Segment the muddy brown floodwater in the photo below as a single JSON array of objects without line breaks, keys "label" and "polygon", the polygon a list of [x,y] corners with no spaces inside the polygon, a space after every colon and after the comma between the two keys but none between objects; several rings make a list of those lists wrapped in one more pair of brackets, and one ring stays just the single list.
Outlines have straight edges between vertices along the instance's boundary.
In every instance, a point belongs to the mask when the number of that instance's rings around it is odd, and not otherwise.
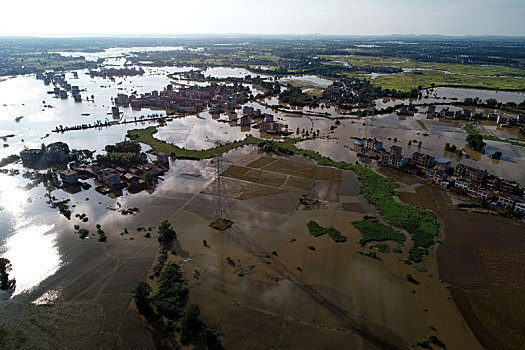
[{"label": "muddy brown floodwater", "polygon": [[500,349],[504,348],[521,349],[525,341],[525,329],[523,321],[525,314],[525,308],[522,301],[525,297],[525,244],[523,238],[525,231],[525,225],[518,221],[498,216],[460,211],[454,208],[447,192],[414,177],[387,170],[388,175],[403,183],[411,182],[415,179],[421,183],[412,193],[404,192],[402,186],[400,190],[400,198],[409,204],[421,206],[433,210],[439,216],[444,234],[443,243],[439,245],[436,255],[440,279],[450,284],[453,299],[474,333],[483,346],[488,349]]}]

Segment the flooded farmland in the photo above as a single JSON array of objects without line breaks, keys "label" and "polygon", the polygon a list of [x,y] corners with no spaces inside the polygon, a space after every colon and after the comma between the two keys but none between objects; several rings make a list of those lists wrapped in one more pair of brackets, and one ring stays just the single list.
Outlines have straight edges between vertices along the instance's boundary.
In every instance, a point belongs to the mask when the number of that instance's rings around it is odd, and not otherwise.
[{"label": "flooded farmland", "polygon": [[[246,348],[302,346],[317,348],[403,348],[435,328],[440,340],[450,348],[482,348],[449,298],[448,286],[440,280],[435,249],[421,264],[409,266],[403,262],[412,241],[392,245],[401,253],[378,253],[378,260],[358,254],[360,233],[350,223],[380,213],[358,193],[359,183],[353,172],[320,166],[305,157],[265,155],[254,146],[247,146],[225,153],[225,193],[234,229],[218,232],[210,228],[215,163],[209,160],[170,159],[169,169],[153,190],[110,196],[95,191],[95,180],[86,180],[92,187],[73,193],[58,189],[52,193],[61,200],[69,200],[73,214],[85,214],[90,233],[84,241],[75,236],[73,226],[81,221],[76,217],[69,221],[48,205],[44,186],[27,189],[30,179],[0,173],[0,254],[10,259],[18,285],[5,309],[5,319],[15,319],[30,303],[60,302],[73,308],[82,306],[95,323],[102,323],[112,337],[146,333],[133,309],[129,311],[129,290],[137,281],[146,279],[158,255],[156,229],[163,220],[169,220],[177,233],[177,245],[168,260],[179,262],[186,276],[199,276],[188,280],[192,300],[198,301],[207,324],[222,331],[224,348]],[[123,108],[115,120],[110,112],[118,93],[162,91],[172,81],[167,75],[192,69],[188,67],[145,68],[145,75],[129,77],[91,78],[86,70],[66,73],[67,80],[81,88],[82,102],[57,98],[33,75],[16,76],[0,82],[0,136],[9,135],[0,151],[0,158],[57,141],[65,142],[73,149],[88,149],[102,155],[106,145],[125,140],[127,130],[157,126],[156,139],[190,150],[209,149],[215,140],[226,143],[244,139],[248,135],[263,138],[271,137],[253,126],[242,126],[225,113],[212,114],[207,111],[185,115],[173,115],[163,123],[141,120],[142,116],[167,114],[164,110]],[[467,134],[462,123],[427,117],[424,107],[413,116],[400,117],[396,113],[360,118],[341,114],[335,107],[291,109],[294,113],[269,108],[280,103],[276,97],[242,104],[274,115],[291,137],[300,137],[304,130],[318,135],[296,143],[299,148],[315,151],[336,161],[361,162],[354,147],[355,138],[375,138],[384,141],[384,147],[401,146],[405,155],[418,151],[476,167],[525,185],[525,147],[487,140],[486,154],[468,152],[460,158],[444,150],[445,142],[465,147]],[[436,87],[435,95],[461,99],[472,96],[522,102],[524,94]],[[338,244],[328,236],[313,237],[305,226],[311,220],[338,230],[349,240]],[[243,68],[220,67],[203,69],[204,75],[219,78],[240,78],[253,73]],[[125,65],[127,56],[141,48],[128,48],[85,56],[89,59],[107,58],[111,64]],[[331,85],[331,80],[315,76],[292,76],[279,80],[321,87]],[[57,126],[72,126],[114,120],[118,124],[81,130],[53,132]],[[109,235],[107,244],[98,243],[93,235],[99,223]],[[319,205],[307,210],[298,205],[305,196]],[[399,100],[377,102],[376,108],[399,104]],[[503,158],[495,163],[488,155],[501,150]],[[409,272],[419,283],[411,285],[404,276]],[[5,167],[24,173],[21,163]],[[123,209],[138,208],[133,215],[123,215]],[[288,337],[272,337],[285,329]],[[430,98],[422,103],[443,101]],[[116,319],[103,317],[112,312]],[[151,239],[143,233],[150,228]],[[378,168],[376,160],[368,166]]]}]

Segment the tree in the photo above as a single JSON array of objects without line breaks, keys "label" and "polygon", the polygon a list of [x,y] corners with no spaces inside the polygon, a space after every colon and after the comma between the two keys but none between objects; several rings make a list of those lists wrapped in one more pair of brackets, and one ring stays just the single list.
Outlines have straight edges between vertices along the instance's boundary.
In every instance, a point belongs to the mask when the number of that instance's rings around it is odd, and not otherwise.
[{"label": "tree", "polygon": [[62,151],[67,154],[71,153],[70,152],[70,149],[68,145],[66,143],[62,142],[58,141],[60,142],[56,142],[49,144],[46,148],[49,150],[53,150]]},{"label": "tree", "polygon": [[493,108],[497,106],[498,105],[498,101],[496,99],[490,98],[485,101],[486,105],[490,108]]},{"label": "tree", "polygon": [[9,280],[9,272],[11,271],[12,267],[10,260],[6,258],[0,258],[0,290],[10,290],[14,289],[16,284],[16,280],[14,279]]},{"label": "tree", "polygon": [[148,183],[146,184],[151,185],[155,183],[155,178],[150,172],[146,172],[143,177],[144,177],[144,180]]},{"label": "tree", "polygon": [[185,344],[189,343],[192,339],[204,330],[204,326],[203,322],[200,317],[200,306],[196,303],[191,302],[182,310],[182,314],[179,322],[180,324],[180,329],[181,343]]},{"label": "tree", "polygon": [[467,137],[467,142],[469,147],[474,150],[481,152],[485,146],[486,145],[483,141],[483,137],[479,134],[469,134]]},{"label": "tree", "polygon": [[164,220],[160,225],[158,229],[158,240],[161,245],[166,246],[172,241],[176,238],[176,234],[171,225],[167,220]]},{"label": "tree", "polygon": [[139,312],[143,313],[149,309],[150,297],[152,290],[148,283],[144,281],[139,281],[136,285],[131,291],[133,298]]},{"label": "tree", "polygon": [[495,153],[491,155],[491,158],[494,159],[498,160],[501,159],[502,153],[501,151],[496,151]]}]

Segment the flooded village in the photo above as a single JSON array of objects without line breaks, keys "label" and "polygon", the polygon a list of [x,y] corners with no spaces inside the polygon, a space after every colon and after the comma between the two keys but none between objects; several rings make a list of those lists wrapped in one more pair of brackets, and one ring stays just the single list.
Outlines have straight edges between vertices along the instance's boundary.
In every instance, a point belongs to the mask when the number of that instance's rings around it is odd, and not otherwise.
[{"label": "flooded village", "polygon": [[[223,64],[212,64],[199,47],[170,47],[156,48],[108,48],[104,51],[63,53],[71,60],[86,56],[91,63],[79,69],[30,72],[0,80],[0,137],[3,141],[0,180],[0,256],[9,259],[16,286],[0,294],[0,328],[10,345],[22,333],[27,347],[48,336],[48,345],[63,348],[332,348],[358,349],[427,347],[456,349],[517,348],[524,336],[515,334],[521,325],[498,314],[499,325],[490,324],[490,311],[515,307],[515,299],[502,290],[521,291],[525,200],[522,193],[525,186],[525,87],[512,91],[425,85],[404,91],[377,86],[367,75],[392,76],[410,73],[410,69],[385,63],[338,67],[360,75],[341,77],[317,64],[317,58],[306,64],[299,58],[268,59],[268,54],[226,57]],[[194,302],[199,309],[198,326],[189,343],[181,341],[181,320]],[[45,335],[53,319],[69,333]],[[137,303],[138,285],[150,290],[144,304]],[[177,291],[162,289],[170,278],[176,279]],[[228,227],[216,229],[216,219],[228,219]],[[218,202],[222,213],[228,218],[216,217]],[[482,291],[495,292],[484,301]]]}]

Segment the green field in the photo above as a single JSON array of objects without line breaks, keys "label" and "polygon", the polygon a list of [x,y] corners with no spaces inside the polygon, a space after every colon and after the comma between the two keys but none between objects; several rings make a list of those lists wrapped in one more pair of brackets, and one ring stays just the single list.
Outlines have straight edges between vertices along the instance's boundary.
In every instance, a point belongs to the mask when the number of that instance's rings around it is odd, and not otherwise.
[{"label": "green field", "polygon": [[[438,86],[455,86],[474,87],[490,89],[513,90],[525,90],[525,70],[502,66],[475,65],[447,63],[423,62],[417,62],[402,58],[393,58],[353,55],[343,56],[321,56],[331,60],[327,65],[339,65],[341,60],[355,67],[374,66],[389,66],[402,68],[417,69],[417,73],[408,72],[379,76],[371,82],[385,89],[393,89],[407,91],[420,85],[426,88],[434,84]],[[367,73],[350,71],[346,75],[350,77],[362,77]]]}]

